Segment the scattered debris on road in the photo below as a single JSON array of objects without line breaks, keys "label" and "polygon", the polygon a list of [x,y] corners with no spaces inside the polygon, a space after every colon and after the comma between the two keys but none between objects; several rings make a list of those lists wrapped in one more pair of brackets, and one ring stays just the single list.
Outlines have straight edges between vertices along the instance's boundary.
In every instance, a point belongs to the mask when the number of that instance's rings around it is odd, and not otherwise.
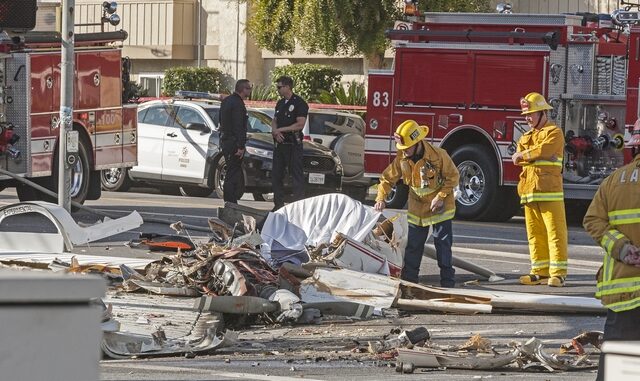
[{"label": "scattered debris on road", "polygon": [[[596,314],[604,312],[601,304],[592,298],[461,289],[450,289],[411,283],[399,279],[407,236],[406,216],[402,214],[383,215],[343,195],[332,194],[299,201],[270,213],[228,203],[207,221],[211,233],[207,242],[194,241],[184,223],[178,221],[170,225],[176,235],[145,233],[128,245],[168,250],[161,259],[134,259],[70,254],[72,244],[123,231],[112,220],[101,227],[80,228],[56,208],[41,204],[20,204],[3,208],[16,214],[24,210],[45,214],[58,228],[58,233],[45,235],[40,244],[20,253],[17,243],[12,246],[14,252],[3,252],[0,257],[2,263],[77,273],[97,273],[108,280],[111,290],[110,304],[103,307],[103,353],[113,358],[177,355],[191,357],[228,347],[238,351],[270,350],[262,344],[238,342],[238,331],[257,325],[277,329],[297,324],[324,326],[324,330],[354,321],[399,315],[400,311],[469,314],[537,312],[552,312]],[[590,332],[575,337],[556,354],[550,354],[536,338],[501,348],[479,335],[472,336],[467,343],[458,346],[440,345],[433,341],[427,326],[395,331],[381,338],[359,337],[355,346],[348,347],[354,353],[367,353],[390,361],[397,357],[397,370],[408,374],[418,367],[477,369],[512,367],[532,371],[562,371],[589,368],[596,364],[584,347],[590,343],[598,352],[602,337]],[[126,302],[128,296],[144,293],[157,296],[163,312],[132,313],[138,304]],[[459,259],[457,265],[494,281],[501,278],[490,270]],[[138,226],[135,212],[121,222],[130,229]],[[178,306],[165,304],[178,297],[189,302]],[[174,326],[189,327],[189,332],[177,335]],[[36,233],[21,233],[20,239],[29,240]],[[126,317],[127,325],[123,327],[118,320]],[[136,325],[137,331],[127,328]]]}]

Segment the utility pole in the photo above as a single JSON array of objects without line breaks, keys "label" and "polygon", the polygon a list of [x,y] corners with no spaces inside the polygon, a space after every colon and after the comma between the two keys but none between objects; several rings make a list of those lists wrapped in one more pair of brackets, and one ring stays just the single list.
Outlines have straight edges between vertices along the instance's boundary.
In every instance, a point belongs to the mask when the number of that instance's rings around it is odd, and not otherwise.
[{"label": "utility pole", "polygon": [[62,33],[61,84],[60,123],[60,132],[58,146],[59,153],[58,162],[58,205],[69,211],[71,210],[70,186],[71,180],[71,176],[70,165],[74,163],[75,155],[68,155],[75,150],[77,153],[77,144],[78,138],[76,134],[74,143],[73,134],[68,134],[72,130],[73,112],[74,86],[75,79],[74,72],[74,22],[75,0],[62,0]]}]

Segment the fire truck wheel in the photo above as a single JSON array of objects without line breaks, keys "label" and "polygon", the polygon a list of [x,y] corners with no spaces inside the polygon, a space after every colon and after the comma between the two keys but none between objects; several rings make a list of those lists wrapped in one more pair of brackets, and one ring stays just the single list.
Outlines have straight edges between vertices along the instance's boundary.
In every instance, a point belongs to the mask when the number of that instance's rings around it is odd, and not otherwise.
[{"label": "fire truck wheel", "polygon": [[409,189],[408,186],[402,183],[397,183],[391,190],[391,191],[384,200],[387,208],[398,209],[402,209],[405,205],[407,201]]},{"label": "fire truck wheel", "polygon": [[18,198],[21,202],[34,201],[38,200],[42,197],[40,192],[28,185],[20,183],[16,185],[16,190]]},{"label": "fire truck wheel", "polygon": [[128,190],[131,186],[132,182],[128,174],[128,168],[112,168],[101,171],[101,185],[103,190],[108,191],[119,191],[123,192]]},{"label": "fire truck wheel", "polygon": [[513,187],[501,186],[499,192],[500,192],[500,196],[499,200],[502,200],[502,204],[500,208],[496,208],[497,210],[491,219],[493,221],[498,222],[502,222],[507,221],[513,217],[521,208],[520,199],[517,194],[517,190]]},{"label": "fire truck wheel", "polygon": [[[78,143],[78,159],[71,167],[71,178],[70,195],[72,200],[81,204],[86,200],[89,189],[89,185],[90,163],[85,144],[81,138]],[[57,184],[57,163],[54,167],[54,176],[52,176]]]},{"label": "fire truck wheel", "polygon": [[460,179],[459,183],[461,194],[457,201],[457,206],[456,217],[461,219],[478,220],[491,220],[501,211],[500,194],[497,180],[498,174],[496,159],[492,157],[486,148],[480,145],[475,144],[473,145],[465,145],[456,149],[451,156],[460,173]]},{"label": "fire truck wheel", "polygon": [[212,193],[212,189],[195,186],[181,186],[180,189],[180,193],[182,196],[193,197],[207,197]]}]

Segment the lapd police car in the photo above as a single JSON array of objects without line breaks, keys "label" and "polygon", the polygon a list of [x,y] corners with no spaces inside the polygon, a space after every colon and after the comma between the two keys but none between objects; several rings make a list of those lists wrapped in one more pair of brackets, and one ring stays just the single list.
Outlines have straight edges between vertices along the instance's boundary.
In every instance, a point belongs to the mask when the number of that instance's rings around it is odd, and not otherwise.
[{"label": "lapd police car", "polygon": [[[205,197],[214,192],[221,198],[226,168],[225,161],[219,147],[218,117],[220,102],[212,100],[194,100],[206,96],[199,93],[195,94],[182,92],[187,99],[157,100],[141,104],[138,113],[138,165],[131,168],[113,168],[102,171],[101,181],[104,191],[125,191],[135,183],[145,183],[170,192],[179,191],[182,195]],[[274,145],[270,131],[271,118],[266,114],[257,110],[248,109],[249,122],[245,156],[243,161],[244,183],[244,192],[252,193],[255,199],[262,200],[264,194],[271,192],[271,174]],[[317,143],[304,141],[304,179],[313,186],[306,187],[305,194],[312,195],[341,191],[343,168],[339,157],[332,151]],[[285,181],[285,186],[290,188],[290,181]]]}]

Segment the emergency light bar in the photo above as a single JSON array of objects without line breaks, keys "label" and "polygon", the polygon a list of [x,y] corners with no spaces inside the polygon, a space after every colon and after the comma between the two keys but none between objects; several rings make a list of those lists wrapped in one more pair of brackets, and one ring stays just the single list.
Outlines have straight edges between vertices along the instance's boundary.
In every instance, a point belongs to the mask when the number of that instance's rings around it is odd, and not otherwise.
[{"label": "emergency light bar", "polygon": [[407,40],[413,42],[427,42],[430,40],[434,40],[450,38],[460,38],[462,42],[481,42],[473,40],[492,39],[499,39],[512,40],[516,43],[525,40],[537,41],[547,45],[553,50],[557,49],[559,42],[559,36],[557,32],[517,32],[513,31],[509,32],[497,32],[475,31],[471,30],[463,31],[441,31],[419,30],[387,30],[384,35],[391,40]]},{"label": "emergency light bar", "polygon": [[196,99],[217,100],[221,100],[220,96],[216,94],[212,94],[207,92],[191,91],[181,90],[175,91],[175,98],[188,99]]}]

